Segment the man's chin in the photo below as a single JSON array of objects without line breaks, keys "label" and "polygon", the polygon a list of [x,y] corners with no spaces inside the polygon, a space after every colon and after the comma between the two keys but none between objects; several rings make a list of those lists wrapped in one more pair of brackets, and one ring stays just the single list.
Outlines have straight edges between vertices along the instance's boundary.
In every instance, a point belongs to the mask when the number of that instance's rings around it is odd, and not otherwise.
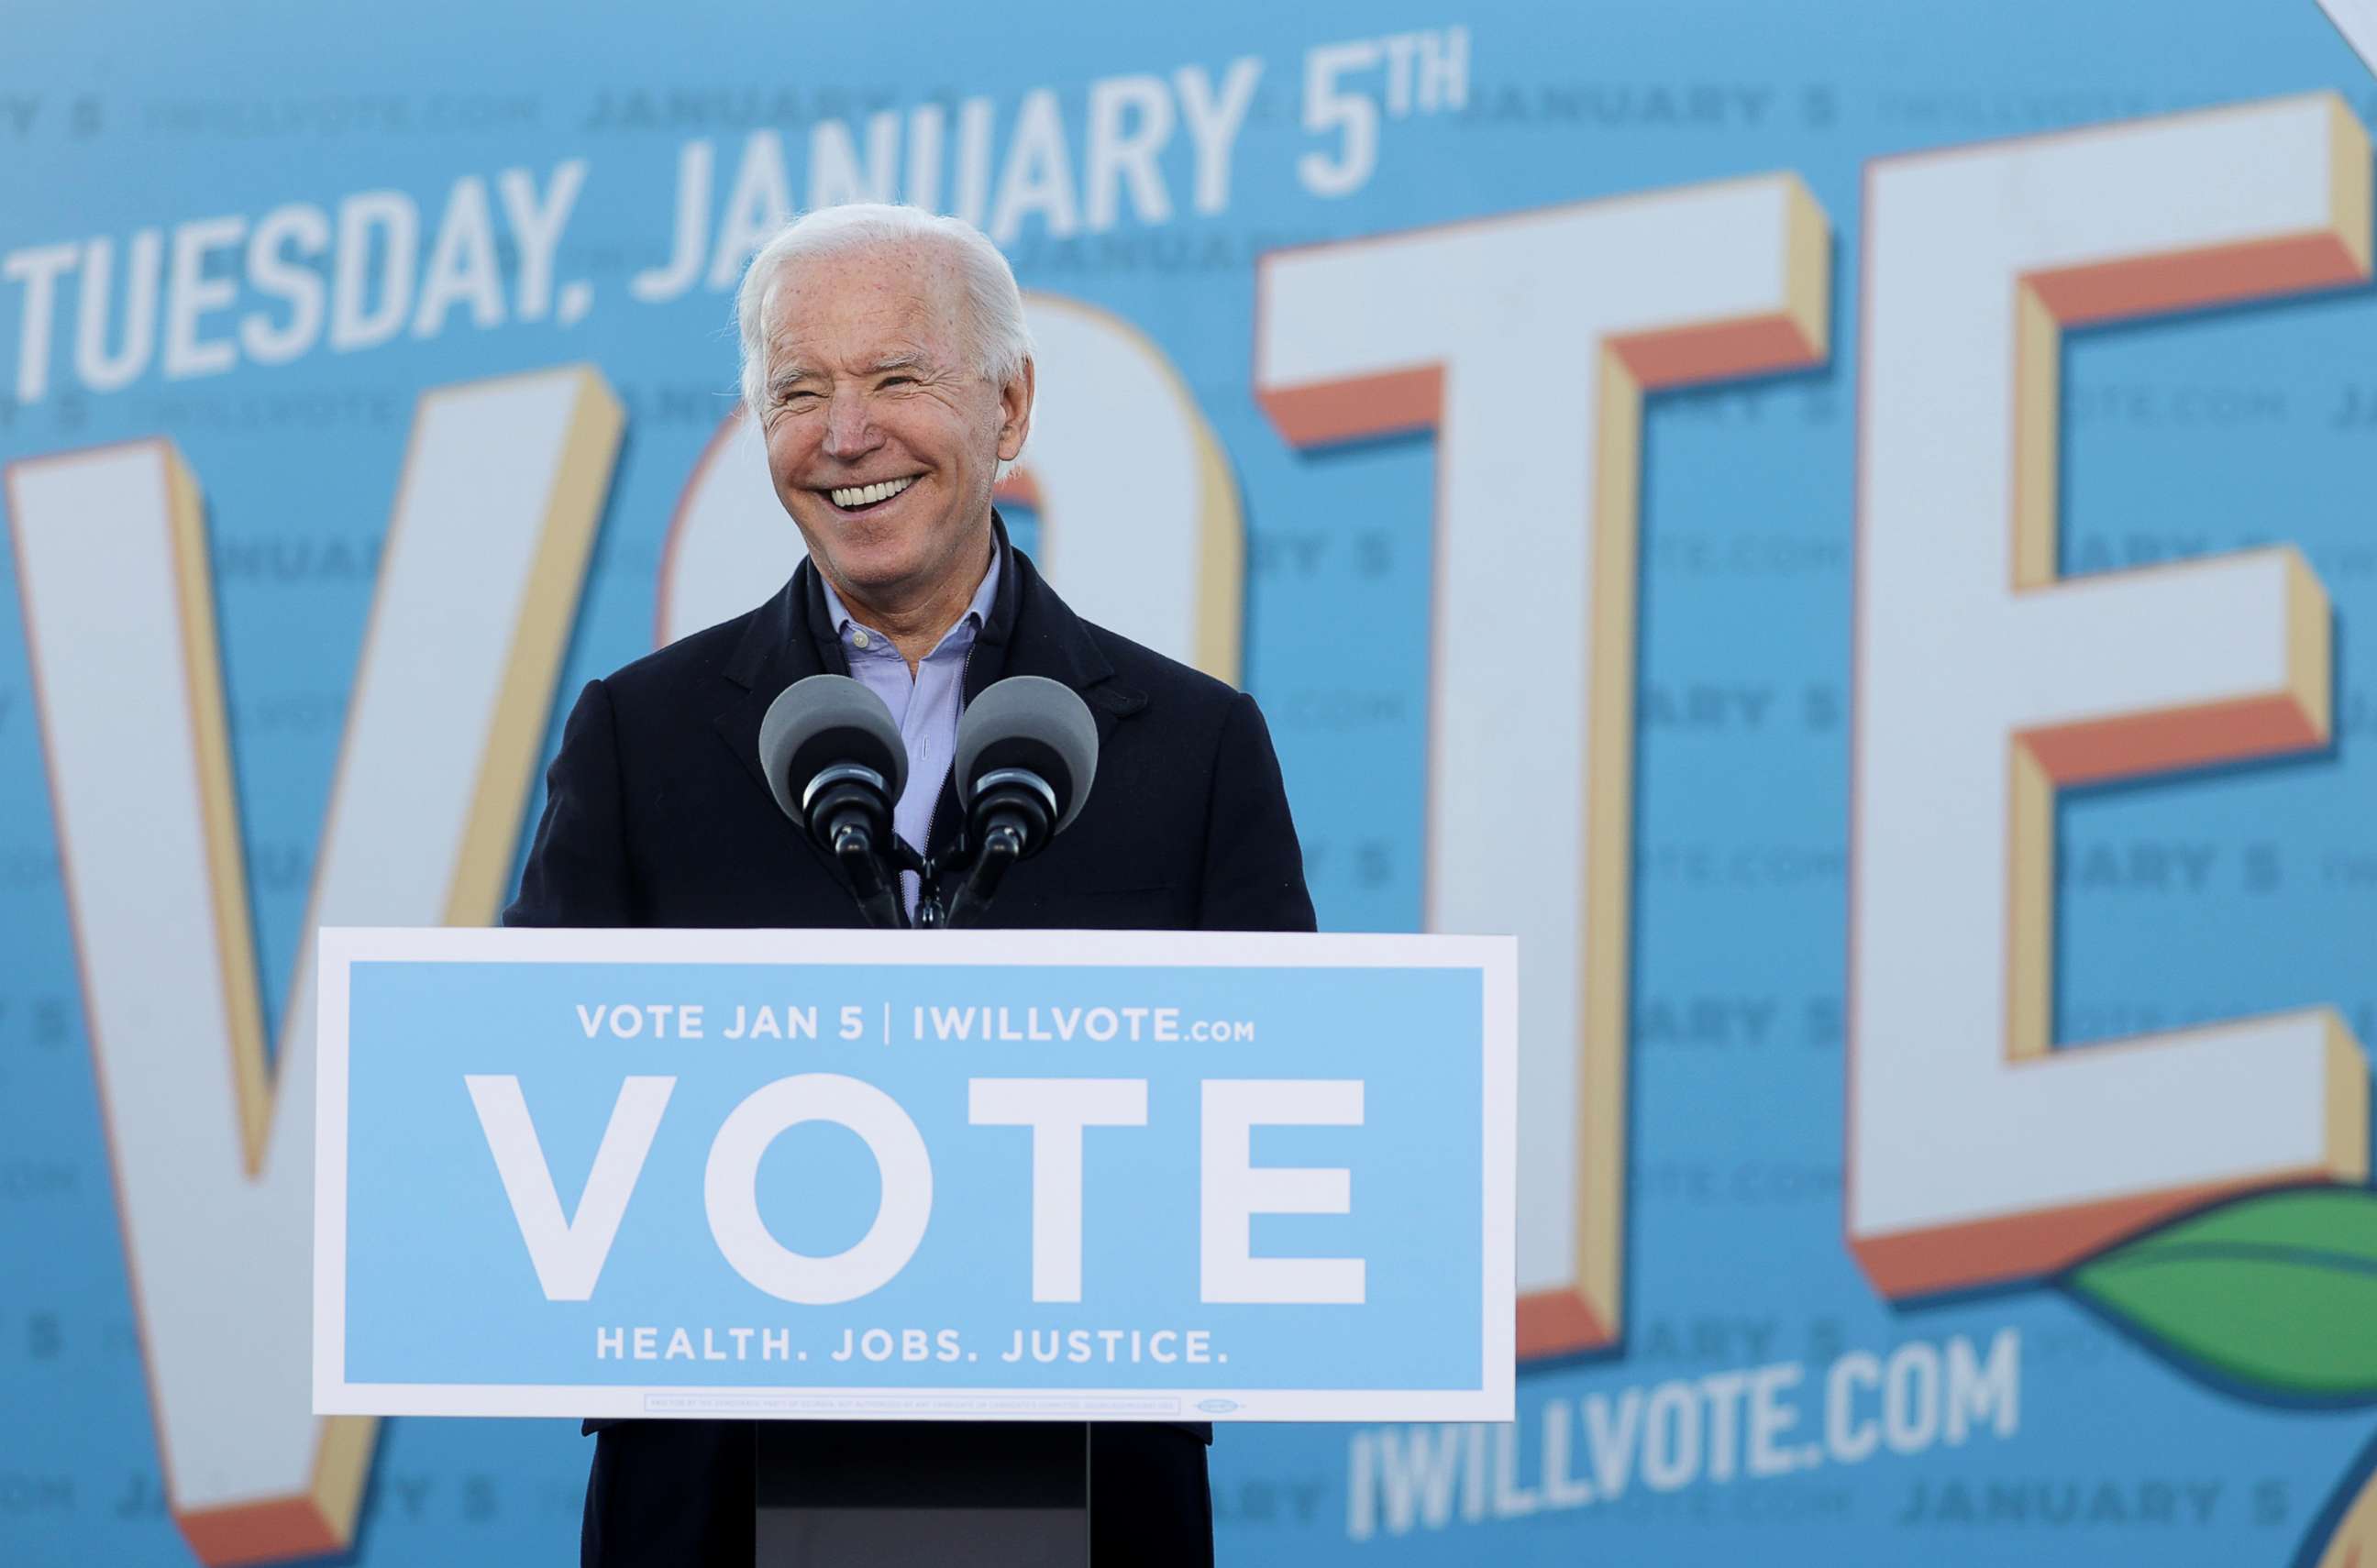
[{"label": "man's chin", "polygon": [[795,518],[811,555],[838,578],[853,581],[896,581],[919,569],[923,553],[906,530],[896,531],[857,518],[811,515]]},{"label": "man's chin", "polygon": [[[812,553],[837,581],[865,592],[870,589],[894,590],[926,578],[938,578],[958,564],[950,553],[950,542],[940,527],[922,528],[911,520],[895,530],[888,526],[872,528],[859,519],[829,519],[822,527],[805,528]],[[969,546],[960,543],[957,554],[969,554]]]},{"label": "man's chin", "polygon": [[848,541],[818,556],[818,565],[841,592],[878,604],[902,599],[926,574],[924,564],[913,550],[852,548]]}]

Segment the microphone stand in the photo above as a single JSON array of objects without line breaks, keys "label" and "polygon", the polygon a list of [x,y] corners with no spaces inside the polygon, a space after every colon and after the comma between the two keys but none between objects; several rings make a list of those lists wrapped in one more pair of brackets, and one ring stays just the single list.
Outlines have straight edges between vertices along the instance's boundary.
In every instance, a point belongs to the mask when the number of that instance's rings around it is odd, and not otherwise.
[{"label": "microphone stand", "polygon": [[[893,833],[888,855],[875,849],[872,832],[861,822],[842,824],[832,842],[836,856],[849,877],[860,912],[869,926],[878,928],[944,928],[976,923],[1008,868],[1021,855],[1021,838],[1003,822],[996,823],[979,854],[969,849],[962,839],[946,862],[926,858]],[[897,876],[906,871],[918,875],[921,883],[915,916],[912,922],[899,895]],[[943,899],[942,875],[965,871],[972,870],[952,899]]]},{"label": "microphone stand", "polygon": [[896,869],[922,868],[914,852],[893,833],[890,857],[896,872],[887,875],[884,856],[876,849],[870,829],[854,814],[838,824],[832,842],[833,855],[850,879],[860,912],[870,927],[880,928],[906,928],[909,923],[898,893]]},{"label": "microphone stand", "polygon": [[[870,828],[854,818],[838,824],[830,847],[849,879],[859,911],[869,928],[890,929],[950,928],[976,924],[1008,868],[1020,855],[1022,839],[1005,822],[995,823],[979,853],[969,849],[962,838],[946,862],[926,858],[893,833],[888,855],[877,849]],[[921,885],[914,920],[910,919],[899,893],[897,876],[904,871],[918,874]],[[952,899],[943,900],[942,876],[971,870]]]},{"label": "microphone stand", "polygon": [[[962,1423],[761,1421],[751,1423],[754,1561],[764,1568],[789,1568],[823,1562],[964,1561],[993,1568],[1090,1568],[1091,1425],[1085,1421],[1025,1422],[992,1427]],[[908,928],[896,876],[910,870],[921,877],[916,928],[962,927],[978,921],[1025,843],[1017,825],[995,813],[976,848],[962,834],[945,865],[927,859],[892,832],[886,851],[876,848],[874,831],[854,812],[832,828],[830,849],[846,872],[869,927]],[[961,871],[967,875],[945,908],[940,879]]]},{"label": "microphone stand", "polygon": [[961,860],[952,869],[967,869],[969,873],[950,902],[947,922],[952,928],[978,926],[1009,869],[1021,856],[1024,840],[1015,826],[1004,820],[993,820],[978,851],[968,856],[961,844]]}]

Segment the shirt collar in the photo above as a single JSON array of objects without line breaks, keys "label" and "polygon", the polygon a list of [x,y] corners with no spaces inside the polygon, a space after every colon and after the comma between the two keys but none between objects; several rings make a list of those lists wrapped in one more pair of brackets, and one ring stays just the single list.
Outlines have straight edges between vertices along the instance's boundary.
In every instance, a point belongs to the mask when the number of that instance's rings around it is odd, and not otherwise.
[{"label": "shirt collar", "polygon": [[[989,565],[964,613],[926,656],[938,654],[962,632],[964,642],[970,644],[974,635],[987,622],[997,600],[1006,546],[1002,534],[994,530],[993,549]],[[821,570],[816,574],[823,594],[828,617],[839,640],[848,641],[854,628],[866,629],[888,648],[890,642],[886,635],[855,620]]]}]

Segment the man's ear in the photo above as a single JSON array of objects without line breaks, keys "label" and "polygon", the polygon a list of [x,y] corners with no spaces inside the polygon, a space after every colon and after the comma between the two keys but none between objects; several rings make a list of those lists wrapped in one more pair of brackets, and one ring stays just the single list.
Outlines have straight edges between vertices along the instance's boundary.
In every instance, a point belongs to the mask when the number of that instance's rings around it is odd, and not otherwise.
[{"label": "man's ear", "polygon": [[1036,366],[1031,358],[1025,357],[1018,373],[999,391],[1001,419],[997,451],[1000,461],[1013,461],[1021,451],[1028,435],[1036,383]]}]

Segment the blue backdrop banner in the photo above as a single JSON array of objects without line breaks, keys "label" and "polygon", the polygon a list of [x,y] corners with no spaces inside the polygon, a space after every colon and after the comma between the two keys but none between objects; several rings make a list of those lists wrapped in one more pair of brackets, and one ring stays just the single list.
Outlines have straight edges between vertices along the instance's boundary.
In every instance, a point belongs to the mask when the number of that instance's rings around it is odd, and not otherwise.
[{"label": "blue backdrop banner", "polygon": [[[315,1415],[310,1343],[318,928],[487,927],[511,893],[562,715],[586,680],[768,598],[801,555],[739,402],[729,297],[752,248],[797,211],[859,198],[902,199],[976,221],[1014,262],[1036,346],[1040,406],[1000,501],[1016,540],[1083,616],[1253,692],[1272,724],[1324,931],[1512,935],[1518,948],[1513,1420],[1236,1426],[1212,1451],[1224,1562],[2337,1563],[2377,1554],[2377,1245],[2368,1047],[2377,1036],[2377,548],[2367,501],[2377,447],[2370,69],[2315,1],[1619,0],[983,8],[930,1],[830,18],[747,6],[163,6],[149,0],[16,0],[0,96],[0,1557],[18,1563],[567,1562],[591,1455],[573,1423]],[[520,1095],[567,1194],[617,1100],[568,1113],[525,1071]],[[632,1255],[657,1187],[626,1207],[614,1267]],[[664,1077],[675,1040],[605,1043]],[[2377,42],[2364,0],[2329,6]]]}]

